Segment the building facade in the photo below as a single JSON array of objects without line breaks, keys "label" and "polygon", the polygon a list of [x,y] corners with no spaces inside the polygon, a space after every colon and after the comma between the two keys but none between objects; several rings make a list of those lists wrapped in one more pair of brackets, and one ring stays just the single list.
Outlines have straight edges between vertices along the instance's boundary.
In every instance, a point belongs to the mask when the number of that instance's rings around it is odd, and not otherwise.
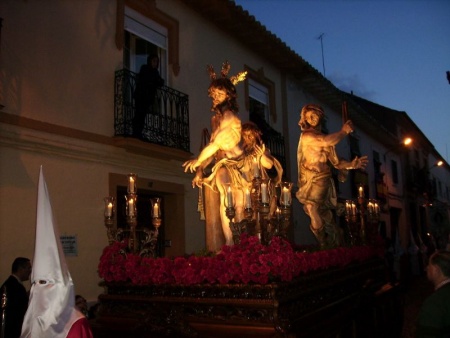
[{"label": "building facade", "polygon": [[[210,129],[210,101],[207,92],[210,81],[205,67],[210,63],[217,71],[226,59],[231,65],[231,74],[247,69],[249,79],[237,85],[240,120],[257,122],[268,138],[264,140],[284,165],[286,180],[297,183],[296,151],[300,133],[298,125],[300,108],[306,103],[318,103],[324,107],[327,115],[326,130],[333,133],[342,127],[342,103],[347,102],[349,115],[356,127],[356,132],[336,148],[345,159],[367,154],[371,163],[365,171],[358,171],[346,183],[338,185],[339,201],[357,197],[357,184],[364,184],[368,198],[388,198],[382,217],[388,238],[397,228],[404,250],[408,248],[411,228],[418,231],[411,218],[425,214],[433,222],[429,196],[425,210],[420,196],[410,193],[408,166],[403,152],[391,149],[407,133],[408,119],[396,121],[392,130],[372,116],[372,112],[349,94],[342,92],[239,6],[228,0],[177,0],[57,1],[37,2],[6,0],[0,6],[3,21],[0,44],[1,91],[0,96],[0,256],[0,277],[6,279],[15,256],[33,257],[38,173],[42,164],[52,201],[53,211],[60,234],[72,241],[67,259],[77,292],[93,301],[101,291],[97,270],[98,260],[108,240],[104,223],[104,197],[111,196],[123,201],[129,172],[137,174],[138,200],[138,213],[145,215],[146,201],[155,196],[162,198],[161,254],[170,257],[197,252],[205,248],[205,225],[198,212],[198,190],[191,187],[192,175],[184,173],[182,164],[199,153],[206,130]],[[132,99],[138,71],[151,53],[159,56],[159,72],[165,83],[157,93],[158,118],[146,118],[146,133],[134,138],[130,126],[134,108]],[[433,183],[433,198],[448,215],[449,187],[448,164],[444,163],[444,174],[435,167],[429,168],[428,177]],[[315,241],[309,230],[309,220],[299,203],[293,200],[291,239],[299,244],[311,244]],[[429,165],[439,156],[423,135],[424,148],[415,148]],[[123,202],[118,206],[117,214],[123,214]]]}]

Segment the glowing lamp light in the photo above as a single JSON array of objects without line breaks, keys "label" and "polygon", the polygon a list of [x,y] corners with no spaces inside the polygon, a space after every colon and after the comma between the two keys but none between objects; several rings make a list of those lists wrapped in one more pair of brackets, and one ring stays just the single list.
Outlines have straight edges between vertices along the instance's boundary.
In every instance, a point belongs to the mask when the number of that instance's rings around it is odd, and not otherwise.
[{"label": "glowing lamp light", "polygon": [[403,144],[406,146],[410,146],[408,145],[412,144],[413,141],[412,138],[408,137],[404,139]]}]

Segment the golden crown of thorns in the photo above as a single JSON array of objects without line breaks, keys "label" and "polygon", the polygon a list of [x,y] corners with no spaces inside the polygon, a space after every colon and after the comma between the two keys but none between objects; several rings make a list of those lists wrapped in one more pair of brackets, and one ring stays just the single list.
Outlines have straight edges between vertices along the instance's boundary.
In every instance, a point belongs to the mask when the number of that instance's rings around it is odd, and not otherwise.
[{"label": "golden crown of thorns", "polygon": [[[247,71],[242,71],[235,75],[236,76],[232,76],[228,79],[233,83],[231,84],[235,85],[240,82],[245,80],[247,73]],[[227,76],[231,67],[231,66],[228,61],[226,61],[222,64],[221,73],[221,77],[223,78],[227,78]],[[217,76],[212,65],[207,65],[207,70],[212,81],[216,79],[218,77]]]}]

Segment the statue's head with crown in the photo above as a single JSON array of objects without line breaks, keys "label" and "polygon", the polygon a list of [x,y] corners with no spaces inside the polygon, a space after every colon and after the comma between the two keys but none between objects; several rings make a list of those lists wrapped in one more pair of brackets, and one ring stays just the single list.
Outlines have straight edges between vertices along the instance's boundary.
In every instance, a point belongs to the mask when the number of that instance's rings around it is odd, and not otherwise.
[{"label": "statue's head with crown", "polygon": [[207,70],[211,79],[211,83],[208,89],[208,95],[212,100],[212,111],[220,113],[225,107],[236,113],[238,110],[237,97],[235,85],[239,82],[244,80],[247,73],[246,71],[239,73],[235,76],[228,78],[228,73],[231,67],[228,61],[225,61],[222,65],[220,76],[218,78],[215,72],[213,66],[209,65],[207,66]]}]

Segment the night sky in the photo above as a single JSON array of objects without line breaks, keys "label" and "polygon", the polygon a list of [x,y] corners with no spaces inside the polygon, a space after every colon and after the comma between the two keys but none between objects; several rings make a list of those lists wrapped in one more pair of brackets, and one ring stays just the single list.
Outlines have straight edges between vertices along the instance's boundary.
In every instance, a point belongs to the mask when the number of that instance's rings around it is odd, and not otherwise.
[{"label": "night sky", "polygon": [[405,111],[427,137],[443,158],[449,161],[450,145],[450,84],[446,77],[446,71],[450,71],[450,1],[441,0],[266,0],[235,0],[240,5],[314,67],[323,74],[338,88],[394,110]]}]

